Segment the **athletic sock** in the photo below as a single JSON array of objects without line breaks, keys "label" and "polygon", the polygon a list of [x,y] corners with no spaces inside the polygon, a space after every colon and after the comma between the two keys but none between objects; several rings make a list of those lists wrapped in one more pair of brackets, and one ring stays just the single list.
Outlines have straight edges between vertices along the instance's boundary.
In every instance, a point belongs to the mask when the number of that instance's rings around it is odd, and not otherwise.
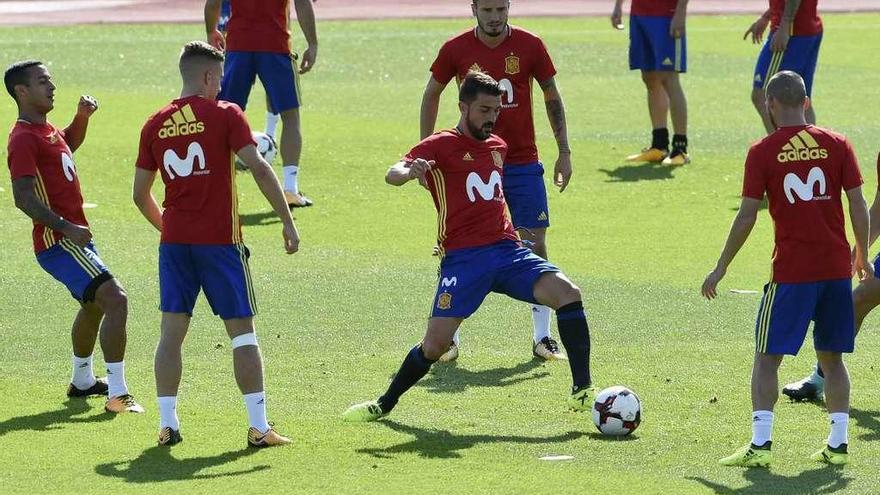
[{"label": "athletic sock", "polygon": [[298,165],[286,165],[283,167],[284,183],[284,190],[297,194],[299,193],[298,186]]},{"label": "athletic sock", "polygon": [[557,323],[561,342],[567,353],[573,381],[573,390],[576,391],[591,386],[590,365],[590,342],[589,329],[581,300],[556,309]]},{"label": "athletic sock", "polygon": [[842,444],[848,444],[848,421],[849,417],[848,413],[838,413],[829,413],[830,423],[830,432],[827,443],[830,448],[837,448]]},{"label": "athletic sock", "polygon": [[687,148],[688,144],[687,140],[687,136],[682,134],[674,134],[672,141],[672,154],[681,153],[687,153]]},{"label": "athletic sock", "polygon": [[259,392],[244,394],[243,396],[249,420],[249,425],[255,428],[262,433],[266,432],[270,427],[267,418],[264,390]]},{"label": "athletic sock", "polygon": [[665,151],[669,149],[669,132],[667,128],[660,128],[652,130],[652,142],[651,147],[657,149]]},{"label": "athletic sock", "polygon": [[125,379],[124,370],[124,361],[113,363],[106,362],[108,386],[108,397],[111,398],[128,394],[128,391]]},{"label": "athletic sock", "polygon": [[426,358],[420,344],[410,350],[384,395],[379,398],[378,402],[384,413],[390,412],[396,405],[401,395],[407,391],[426,375],[430,368],[436,361],[430,360]]},{"label": "athletic sock", "polygon": [[533,343],[538,344],[544,337],[550,338],[550,327],[551,311],[549,307],[541,305],[531,305],[533,324]]},{"label": "athletic sock", "polygon": [[456,330],[455,334],[453,336],[452,342],[457,346],[459,346],[460,342],[460,339],[459,330]]},{"label": "athletic sock", "polygon": [[176,409],[177,405],[177,396],[161,396],[157,398],[160,416],[160,428],[169,427],[175,430],[179,430],[180,427]]},{"label": "athletic sock", "polygon": [[274,139],[276,133],[277,125],[280,119],[280,114],[273,113],[271,112],[267,112],[266,117],[266,124],[265,133]]},{"label": "athletic sock", "polygon": [[756,447],[763,447],[767,442],[772,440],[772,431],[774,414],[772,411],[762,410],[752,412],[752,435],[751,444]]},{"label": "athletic sock", "polygon": [[72,364],[72,375],[71,382],[78,390],[85,390],[93,386],[97,381],[93,371],[93,356],[81,357],[73,355]]}]

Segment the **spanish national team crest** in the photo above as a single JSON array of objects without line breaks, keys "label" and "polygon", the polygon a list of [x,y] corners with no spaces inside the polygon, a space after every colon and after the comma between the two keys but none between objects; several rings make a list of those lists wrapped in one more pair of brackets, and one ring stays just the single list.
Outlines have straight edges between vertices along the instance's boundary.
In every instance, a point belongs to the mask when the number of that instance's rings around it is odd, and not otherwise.
[{"label": "spanish national team crest", "polygon": [[451,308],[452,295],[448,292],[444,292],[439,295],[437,302],[437,308],[441,310],[447,310]]},{"label": "spanish national team crest", "polygon": [[520,71],[520,58],[512,54],[505,58],[505,73],[513,75],[514,74],[518,74]]},{"label": "spanish national team crest", "polygon": [[492,158],[495,166],[499,168],[502,168],[503,164],[503,160],[502,156],[500,152],[496,150],[492,150],[491,153]]},{"label": "spanish national team crest", "polygon": [[484,72],[482,68],[476,63],[475,63],[471,65],[469,69],[469,72]]}]

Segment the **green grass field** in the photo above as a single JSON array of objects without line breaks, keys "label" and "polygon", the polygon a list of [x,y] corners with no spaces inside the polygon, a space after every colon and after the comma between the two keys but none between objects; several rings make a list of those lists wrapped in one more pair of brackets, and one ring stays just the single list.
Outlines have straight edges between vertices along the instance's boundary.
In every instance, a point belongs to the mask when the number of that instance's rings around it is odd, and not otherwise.
[{"label": "green grass field", "polygon": [[[643,426],[625,442],[598,436],[588,416],[565,412],[564,401],[571,379],[566,365],[533,362],[530,350],[531,320],[525,305],[493,295],[463,327],[463,354],[456,366],[437,366],[385,421],[367,425],[342,424],[338,415],[351,403],[378,396],[410,346],[421,337],[435,282],[437,260],[430,256],[436,222],[429,197],[415,185],[398,190],[384,185],[383,174],[418,138],[418,107],[428,68],[442,40],[471,25],[469,20],[320,23],[321,49],[316,70],[303,79],[305,149],[300,182],[317,205],[295,215],[303,238],[299,255],[283,256],[280,227],[249,175],[239,175],[240,200],[261,313],[256,322],[266,363],[270,419],[296,442],[288,449],[245,451],[246,414],[232,376],[229,342],[220,323],[200,300],[187,343],[179,410],[185,442],[171,450],[157,448],[152,353],[158,338],[157,236],[130,201],[130,189],[140,127],[148,115],[178,94],[176,59],[181,43],[203,35],[196,25],[0,29],[0,62],[36,57],[47,61],[58,88],[52,121],[67,125],[80,93],[94,94],[102,105],[76,158],[86,201],[98,204],[87,212],[103,257],[130,295],[127,383],[148,409],[146,416],[107,417],[100,399],[64,402],[70,363],[69,325],[78,306],[32,259],[29,221],[14,208],[8,180],[0,181],[0,229],[5,233],[0,320],[0,492],[5,493],[406,493],[588,493],[609,487],[616,493],[876,493],[880,484],[880,400],[874,368],[880,356],[876,317],[871,317],[849,363],[853,384],[850,449],[854,463],[844,469],[824,468],[807,460],[828,435],[823,406],[779,402],[774,437],[776,462],[770,471],[720,468],[715,461],[749,440],[749,378],[758,295],[734,295],[729,288],[759,290],[768,277],[773,228],[766,211],[723,283],[721,297],[710,304],[699,297],[699,283],[714,263],[739,202],[743,157],[763,130],[748,98],[757,48],[741,39],[750,17],[696,17],[689,21],[690,71],[683,80],[689,100],[693,164],[682,168],[623,164],[621,157],[647,144],[649,125],[641,80],[626,65],[627,34],[611,30],[606,19],[523,19],[519,24],[542,35],[555,59],[567,111],[576,174],[566,193],[551,192],[550,257],[583,289],[592,324],[594,377],[599,387],[623,383],[638,392],[644,404]],[[814,97],[820,123],[850,135],[861,161],[870,202],[877,179],[873,166],[880,128],[873,47],[880,45],[880,15],[828,15]],[[548,164],[556,159],[551,135],[541,103],[536,109],[540,147]],[[813,365],[810,351],[783,364],[781,382],[800,377]],[[445,93],[439,123],[451,127],[457,118],[452,91]],[[248,111],[255,128],[262,127],[263,94],[257,90]],[[0,120],[10,126],[16,116],[10,99],[2,100]],[[572,454],[573,461],[551,463],[538,458],[550,454]]]}]

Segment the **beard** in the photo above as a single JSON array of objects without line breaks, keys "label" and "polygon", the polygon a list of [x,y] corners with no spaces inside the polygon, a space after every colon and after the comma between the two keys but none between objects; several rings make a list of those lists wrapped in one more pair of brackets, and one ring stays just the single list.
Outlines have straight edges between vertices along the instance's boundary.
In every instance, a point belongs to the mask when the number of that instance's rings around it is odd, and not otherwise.
[{"label": "beard", "polygon": [[501,23],[498,27],[494,28],[487,25],[482,22],[478,18],[478,27],[487,35],[491,37],[496,37],[501,35],[507,27],[507,23]]},{"label": "beard", "polygon": [[468,129],[472,136],[479,140],[484,140],[488,139],[491,133],[494,128],[494,124],[490,122],[486,122],[480,126],[473,125],[469,120],[468,125]]}]

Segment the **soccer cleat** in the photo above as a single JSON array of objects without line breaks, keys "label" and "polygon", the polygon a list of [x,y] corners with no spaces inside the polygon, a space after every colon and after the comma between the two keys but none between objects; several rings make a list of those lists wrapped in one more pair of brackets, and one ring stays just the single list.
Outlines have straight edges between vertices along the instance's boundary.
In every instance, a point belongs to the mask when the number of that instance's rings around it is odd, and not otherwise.
[{"label": "soccer cleat", "polygon": [[343,420],[349,422],[371,422],[387,415],[388,413],[384,412],[378,402],[374,401],[370,401],[351,406],[342,415]]},{"label": "soccer cleat", "polygon": [[690,163],[690,159],[687,153],[679,151],[680,152],[675,152],[661,161],[662,165],[673,166],[679,166],[684,165]]},{"label": "soccer cleat", "polygon": [[108,393],[108,386],[106,378],[97,378],[96,383],[87,389],[79,389],[71,383],[68,388],[67,392],[67,396],[72,398],[75,397],[84,397],[100,395],[106,396]]},{"label": "soccer cleat", "polygon": [[145,409],[137,403],[132,395],[127,394],[109,398],[105,405],[105,411],[113,413],[123,413],[127,412],[134,413],[144,413]]},{"label": "soccer cleat", "polygon": [[572,393],[568,400],[568,406],[571,411],[580,412],[587,412],[591,410],[593,405],[591,397],[592,388],[582,388]]},{"label": "soccer cleat", "polygon": [[534,356],[548,361],[563,360],[567,360],[567,356],[563,352],[559,350],[558,343],[553,339],[549,337],[543,337],[539,343],[534,344],[533,351]]},{"label": "soccer cleat", "polygon": [[660,162],[664,160],[668,154],[665,150],[654,148],[646,148],[639,153],[627,156],[626,161],[633,162]]},{"label": "soccer cleat", "polygon": [[827,445],[821,450],[811,455],[811,460],[834,465],[843,465],[848,463],[847,443],[843,443],[835,449]]},{"label": "soccer cleat", "polygon": [[179,431],[180,430],[175,430],[170,427],[164,427],[160,429],[158,439],[158,446],[172,446],[177,444],[183,441],[183,439]]},{"label": "soccer cleat", "polygon": [[454,361],[459,357],[459,348],[453,341],[449,347],[447,351],[443,354],[442,354],[438,360],[439,362],[446,363]]},{"label": "soccer cleat", "polygon": [[290,191],[284,191],[285,198],[290,209],[302,207],[308,207],[313,205],[312,201],[301,193],[294,193]]},{"label": "soccer cleat", "polygon": [[758,447],[752,444],[747,445],[741,448],[731,455],[719,460],[719,464],[725,466],[752,467],[768,467],[772,461],[772,452],[770,449],[772,442],[768,441],[764,446]]},{"label": "soccer cleat", "polygon": [[787,396],[793,401],[799,402],[802,401],[815,401],[823,399],[824,385],[823,381],[815,381],[812,375],[799,381],[788,384],[783,388],[782,393]]},{"label": "soccer cleat", "polygon": [[271,426],[266,432],[260,432],[256,427],[250,427],[247,436],[248,446],[254,448],[262,448],[285,445],[291,443],[290,439],[277,433]]}]

